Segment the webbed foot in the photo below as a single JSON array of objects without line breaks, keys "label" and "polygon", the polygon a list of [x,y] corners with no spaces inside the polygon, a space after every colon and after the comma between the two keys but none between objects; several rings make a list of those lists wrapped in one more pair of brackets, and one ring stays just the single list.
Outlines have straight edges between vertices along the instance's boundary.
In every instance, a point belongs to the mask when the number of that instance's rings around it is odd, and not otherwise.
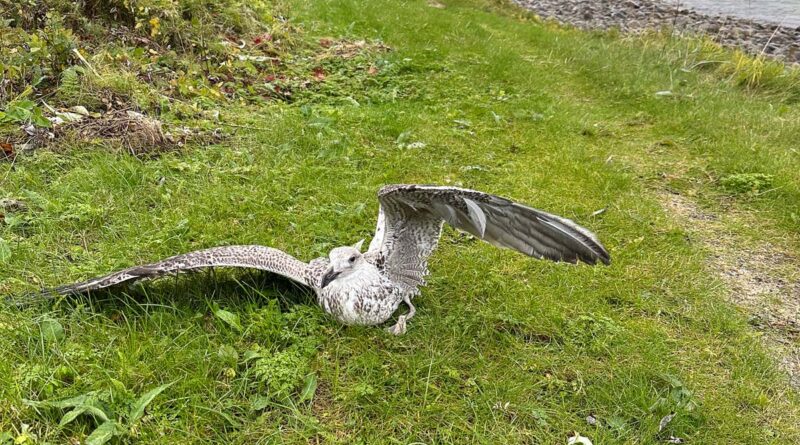
[{"label": "webbed foot", "polygon": [[402,335],[406,333],[406,319],[407,321],[406,315],[399,316],[396,324],[388,328],[386,330],[394,335]]}]

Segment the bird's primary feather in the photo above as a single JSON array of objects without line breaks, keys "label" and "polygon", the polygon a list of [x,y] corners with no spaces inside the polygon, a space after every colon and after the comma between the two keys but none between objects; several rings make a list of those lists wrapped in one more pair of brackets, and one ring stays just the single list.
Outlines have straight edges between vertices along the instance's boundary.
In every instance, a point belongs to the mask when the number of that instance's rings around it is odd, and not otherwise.
[{"label": "bird's primary feather", "polygon": [[210,267],[239,267],[259,269],[278,274],[302,284],[313,287],[318,283],[319,267],[313,268],[280,250],[268,247],[255,245],[236,245],[211,248],[174,256],[158,262],[130,267],[104,276],[98,277],[82,282],[44,290],[36,295],[31,295],[26,299],[48,297],[55,295],[72,295],[107,288],[121,283],[154,278],[176,273]]},{"label": "bird's primary feather", "polygon": [[388,275],[414,292],[424,283],[424,277],[427,273],[427,259],[436,247],[441,233],[441,222],[445,221],[455,228],[469,233],[496,246],[513,249],[529,256],[573,263],[580,261],[590,264],[601,262],[609,264],[611,256],[591,232],[567,219],[525,206],[501,197],[473,190],[451,187],[412,185],[390,185],[382,188],[378,195],[380,206],[376,239],[370,245],[370,250],[386,258],[384,267]]},{"label": "bird's primary feather", "polygon": [[319,258],[305,263],[278,249],[256,245],[216,247],[174,256],[158,262],[132,267],[83,282],[46,290],[23,302],[59,294],[64,295],[88,292],[135,280],[146,279],[208,267],[240,267],[260,269],[281,275],[314,289],[320,306],[345,324],[378,324],[389,318],[402,301],[409,305],[410,312],[399,319],[393,330],[396,334],[404,332],[406,323],[415,312],[411,299],[425,283],[428,259],[438,244],[444,222],[496,246],[513,249],[530,256],[558,261],[610,264],[610,255],[593,234],[570,220],[522,205],[497,196],[463,188],[417,185],[391,185],[382,188],[377,195],[380,205],[375,235],[366,253],[360,254],[360,244],[332,249],[328,258]]}]

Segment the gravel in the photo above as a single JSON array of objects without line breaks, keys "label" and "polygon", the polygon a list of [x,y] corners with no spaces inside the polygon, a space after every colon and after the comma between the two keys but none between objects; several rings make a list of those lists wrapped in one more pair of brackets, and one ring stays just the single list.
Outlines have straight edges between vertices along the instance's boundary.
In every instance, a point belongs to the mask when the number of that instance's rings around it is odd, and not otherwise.
[{"label": "gravel", "polygon": [[795,64],[800,64],[800,28],[727,16],[718,16],[701,13],[675,4],[657,0],[513,0],[519,5],[534,12],[542,17],[551,19],[585,29],[606,29],[617,28],[624,32],[634,33],[648,29],[668,28],[687,35],[708,35],[723,46],[740,48],[752,54],[761,54]]}]

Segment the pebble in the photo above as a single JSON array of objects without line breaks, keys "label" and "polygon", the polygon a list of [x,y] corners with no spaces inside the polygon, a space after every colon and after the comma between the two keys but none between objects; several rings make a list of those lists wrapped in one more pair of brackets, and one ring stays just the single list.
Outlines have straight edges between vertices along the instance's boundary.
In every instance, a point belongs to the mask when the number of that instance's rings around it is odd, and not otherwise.
[{"label": "pebble", "polygon": [[733,17],[708,15],[685,8],[676,8],[675,3],[669,3],[665,0],[629,0],[621,2],[613,0],[598,0],[590,2],[582,0],[513,0],[519,5],[534,12],[540,16],[585,29],[604,29],[617,28],[622,31],[634,33],[655,28],[675,28],[678,32],[688,35],[696,35],[699,31],[724,46],[740,48],[752,54],[762,54],[792,64],[800,65],[800,28],[787,27],[767,22],[756,22],[752,20]]}]

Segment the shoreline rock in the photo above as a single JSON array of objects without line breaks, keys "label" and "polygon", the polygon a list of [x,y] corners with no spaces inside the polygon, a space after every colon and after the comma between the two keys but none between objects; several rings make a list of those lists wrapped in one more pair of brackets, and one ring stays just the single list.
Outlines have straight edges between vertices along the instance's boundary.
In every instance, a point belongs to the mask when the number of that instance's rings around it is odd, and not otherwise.
[{"label": "shoreline rock", "polygon": [[540,16],[584,29],[602,29],[617,28],[624,32],[634,33],[649,29],[671,28],[681,34],[692,35],[706,35],[725,47],[736,47],[756,56],[760,54],[783,61],[789,64],[800,64],[800,27],[787,27],[778,24],[734,17],[710,15],[696,11],[674,3],[670,4],[660,0],[597,0],[588,2],[581,0],[513,0],[517,5],[534,12]]}]

